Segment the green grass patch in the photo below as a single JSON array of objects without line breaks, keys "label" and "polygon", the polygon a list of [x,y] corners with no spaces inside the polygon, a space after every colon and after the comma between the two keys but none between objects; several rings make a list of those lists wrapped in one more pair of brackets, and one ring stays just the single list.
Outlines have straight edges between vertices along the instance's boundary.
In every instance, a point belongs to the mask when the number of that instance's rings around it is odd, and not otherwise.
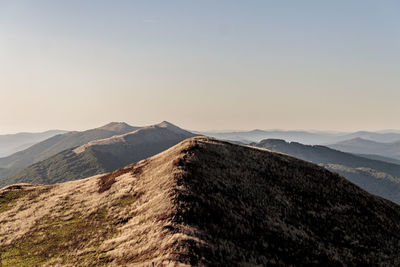
[{"label": "green grass patch", "polygon": [[130,196],[124,196],[117,205],[122,207],[126,207],[129,206],[134,203],[137,199],[137,197],[132,195],[128,195]]},{"label": "green grass patch", "polygon": [[30,190],[14,190],[10,191],[7,191],[0,194],[0,213],[4,212],[11,209],[16,200],[25,196],[31,192]]},{"label": "green grass patch", "polygon": [[115,206],[122,207],[127,207],[133,204],[143,193],[141,192],[136,192],[132,194],[128,194],[123,196],[111,205]]},{"label": "green grass patch", "polygon": [[[107,208],[103,207],[86,217],[83,217],[80,213],[75,213],[67,217],[46,217],[36,223],[35,227],[26,235],[12,244],[8,246],[0,248],[1,256],[1,262],[0,266],[35,266],[42,265],[56,258],[61,259],[61,264],[81,265],[90,266],[102,266],[108,264],[108,260],[105,252],[100,250],[99,248],[103,241],[115,234],[115,229],[109,221]],[[78,251],[88,251],[80,256],[76,257]]]}]

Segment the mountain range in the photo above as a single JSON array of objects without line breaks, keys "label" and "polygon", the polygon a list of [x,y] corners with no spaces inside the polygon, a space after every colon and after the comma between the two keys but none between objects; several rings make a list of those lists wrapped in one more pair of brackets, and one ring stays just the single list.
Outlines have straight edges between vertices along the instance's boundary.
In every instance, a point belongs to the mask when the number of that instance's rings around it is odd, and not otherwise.
[{"label": "mountain range", "polygon": [[246,144],[253,142],[259,142],[265,139],[281,139],[292,142],[297,142],[305,144],[318,145],[327,145],[356,138],[361,138],[377,142],[383,142],[390,143],[400,141],[400,132],[396,131],[388,131],[376,132],[360,131],[351,133],[316,131],[294,131],[272,130],[253,130],[251,131],[216,132],[195,132],[203,135],[227,140],[240,142]]},{"label": "mountain range", "polygon": [[80,132],[74,131],[56,135],[40,142],[22,151],[18,152],[6,157],[0,158],[0,179],[13,174],[35,163],[46,159],[68,149],[85,144],[91,141],[110,137],[119,134],[129,133],[140,128],[138,127],[133,127],[125,123],[117,123],[113,122],[102,127]]},{"label": "mountain range", "polygon": [[37,133],[20,133],[14,134],[0,135],[0,157],[5,157],[14,153],[24,150],[37,143],[52,137],[56,135],[65,133],[67,131],[57,130],[50,130],[45,132]]},{"label": "mountain range", "polygon": [[[107,126],[107,130],[113,133],[120,132],[129,132],[119,135],[114,135],[108,138],[94,140],[79,146],[67,149],[48,158],[38,162],[13,174],[6,176],[0,180],[0,186],[18,183],[28,183],[51,184],[73,180],[80,179],[97,174],[113,171],[124,166],[138,161],[154,155],[182,141],[195,135],[176,126],[166,121],[156,125],[141,128],[133,127],[127,125],[115,124],[111,127]],[[95,130],[80,133],[78,140],[82,143],[82,136],[87,136],[89,132],[91,139],[96,132],[98,136],[104,132],[104,127],[99,130]],[[69,141],[74,140],[74,144],[79,143],[72,137]],[[61,145],[66,145],[63,139]],[[56,146],[61,147],[59,142]]]},{"label": "mountain range", "polygon": [[[37,144],[25,150],[5,158],[0,159],[0,187],[12,184],[21,183],[51,184],[73,180],[80,179],[97,174],[110,172],[129,164],[154,155],[188,138],[196,135],[167,122],[145,127],[134,127],[122,122],[114,122],[98,128],[81,132],[70,132],[52,137]],[[369,192],[383,197],[398,203],[400,202],[400,189],[399,184],[400,164],[394,159],[376,155],[355,155],[338,151],[322,146],[304,145],[296,142],[288,143],[282,140],[268,139],[252,145],[288,154],[301,159],[319,164],[331,170],[340,174]]]},{"label": "mountain range", "polygon": [[195,137],[184,141],[157,155],[108,174],[99,175],[81,180],[45,186],[24,184],[9,186],[0,190],[0,253],[3,266],[29,266],[48,265],[91,266],[265,266],[272,265],[369,266],[373,265],[400,266],[400,206],[379,197],[371,195],[340,176],[316,165],[282,154],[203,137]]},{"label": "mountain range", "polygon": [[366,139],[360,138],[355,138],[332,144],[328,145],[329,147],[346,152],[361,154],[372,155],[377,155],[385,157],[392,158],[400,160],[400,141],[384,143]]},{"label": "mountain range", "polygon": [[365,190],[376,195],[380,196],[400,204],[400,165],[383,161],[367,158],[336,150],[323,146],[318,146],[306,145],[295,142],[287,142],[283,140],[275,139],[268,139],[257,143],[252,143],[251,145],[268,149],[272,151],[283,153],[311,162],[321,165],[334,172],[338,173]]}]

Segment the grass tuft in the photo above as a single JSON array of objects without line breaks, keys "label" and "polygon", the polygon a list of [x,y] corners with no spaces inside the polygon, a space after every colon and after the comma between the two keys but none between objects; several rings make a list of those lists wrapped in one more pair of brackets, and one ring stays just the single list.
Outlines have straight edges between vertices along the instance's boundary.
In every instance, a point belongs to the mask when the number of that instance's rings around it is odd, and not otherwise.
[{"label": "grass tuft", "polygon": [[0,194],[0,213],[10,210],[15,202],[20,198],[24,197],[25,196],[31,192],[30,190],[10,190],[12,191],[7,191]]}]

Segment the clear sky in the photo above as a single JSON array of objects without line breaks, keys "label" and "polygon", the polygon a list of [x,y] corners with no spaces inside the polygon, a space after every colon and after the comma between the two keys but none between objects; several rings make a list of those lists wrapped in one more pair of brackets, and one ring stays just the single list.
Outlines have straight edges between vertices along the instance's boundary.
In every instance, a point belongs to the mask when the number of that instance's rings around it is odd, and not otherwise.
[{"label": "clear sky", "polygon": [[0,0],[0,133],[54,129],[81,130],[96,127],[111,121],[124,121],[134,125],[145,125],[167,120],[185,128],[197,130],[251,129],[272,129],[361,130],[400,129],[400,1],[341,0],[331,1],[250,1],[110,1],[92,0],[39,1]]}]

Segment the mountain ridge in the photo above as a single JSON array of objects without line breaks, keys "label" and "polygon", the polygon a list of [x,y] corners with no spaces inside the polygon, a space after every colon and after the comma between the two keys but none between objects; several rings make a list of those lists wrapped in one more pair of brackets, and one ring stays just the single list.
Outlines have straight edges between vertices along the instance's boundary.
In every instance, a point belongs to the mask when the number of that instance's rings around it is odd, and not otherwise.
[{"label": "mountain ridge", "polygon": [[[97,128],[79,132],[80,131],[74,131],[56,135],[40,142],[22,151],[13,154],[6,157],[0,158],[0,167],[2,170],[0,173],[0,178],[11,175],[35,163],[42,161],[63,151],[86,143],[90,141],[102,138],[110,137],[117,134],[121,134],[127,131],[133,131],[139,127],[129,126],[121,128],[121,131],[114,131]],[[102,127],[108,126],[106,125]]]},{"label": "mountain ridge", "polygon": [[175,266],[294,265],[350,265],[399,264],[400,216],[400,207],[391,202],[367,193],[341,177],[313,164],[288,156],[259,149],[204,137],[194,137],[186,140],[159,154],[111,173],[80,180],[48,186],[14,185],[0,190],[0,196],[12,198],[12,205],[0,202],[0,224],[4,226],[0,230],[0,251],[3,263],[16,265],[26,263],[55,265],[59,264],[82,265],[88,264],[117,266],[126,265],[142,266],[157,265]]},{"label": "mountain ridge", "polygon": [[113,171],[124,166],[154,155],[182,141],[195,135],[176,126],[170,123],[163,122],[158,124],[141,128],[121,135],[115,135],[109,138],[92,141],[84,145],[78,147],[65,150],[42,161],[36,163],[12,175],[6,177],[0,181],[0,186],[22,182],[29,182],[50,184],[82,178],[101,173]]},{"label": "mountain ridge", "polygon": [[124,122],[111,122],[103,126],[96,128],[97,129],[102,130],[106,130],[116,132],[132,131],[133,130],[136,128],[140,128],[138,127],[134,127]]}]

